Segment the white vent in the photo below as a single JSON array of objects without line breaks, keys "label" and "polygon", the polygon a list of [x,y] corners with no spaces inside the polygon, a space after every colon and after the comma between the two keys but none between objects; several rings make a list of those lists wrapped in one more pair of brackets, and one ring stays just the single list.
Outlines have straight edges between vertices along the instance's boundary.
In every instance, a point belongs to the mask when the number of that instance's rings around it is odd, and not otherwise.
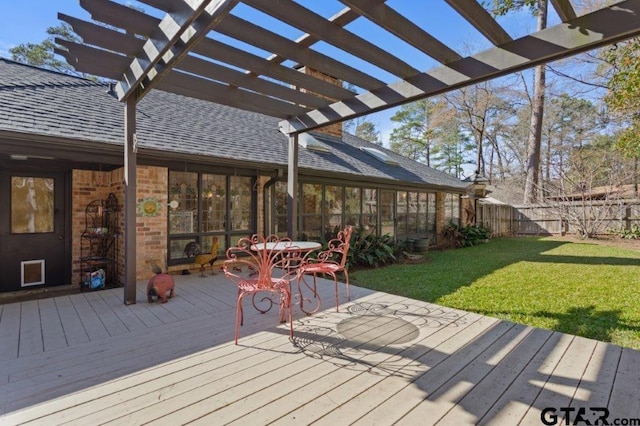
[{"label": "white vent", "polygon": [[362,151],[387,164],[397,166],[400,164],[385,153],[375,148],[367,147],[359,147]]},{"label": "white vent", "polygon": [[299,135],[298,140],[299,144],[306,149],[309,150],[326,153],[330,152],[329,148],[309,133],[303,133]]}]

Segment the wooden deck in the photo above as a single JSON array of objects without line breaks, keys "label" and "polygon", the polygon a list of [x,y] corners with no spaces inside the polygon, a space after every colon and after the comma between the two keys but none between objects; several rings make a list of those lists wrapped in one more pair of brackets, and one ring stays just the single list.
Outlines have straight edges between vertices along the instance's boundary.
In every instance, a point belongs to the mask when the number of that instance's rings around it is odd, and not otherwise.
[{"label": "wooden deck", "polygon": [[139,284],[137,305],[124,306],[122,289],[117,289],[0,305],[0,425],[25,424],[129,425],[146,424],[327,424],[331,425],[446,424],[541,424],[541,410],[553,406],[561,423],[563,406],[586,410],[584,416],[593,422],[591,407],[609,407],[609,420],[640,417],[640,352],[588,339],[542,330],[352,286],[352,302],[342,304],[338,314],[333,306],[332,285],[323,286],[323,310],[309,317],[295,309],[295,339],[290,341],[286,324],[278,324],[276,311],[261,315],[247,307],[238,347],[233,344],[235,288],[220,274],[214,277],[176,276],[176,297],[165,304],[148,304],[144,295],[144,282]]}]

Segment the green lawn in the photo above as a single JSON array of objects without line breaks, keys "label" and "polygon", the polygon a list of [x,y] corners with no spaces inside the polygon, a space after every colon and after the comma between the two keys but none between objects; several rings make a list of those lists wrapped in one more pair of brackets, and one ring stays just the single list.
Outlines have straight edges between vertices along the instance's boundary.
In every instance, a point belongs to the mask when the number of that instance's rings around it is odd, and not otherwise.
[{"label": "green lawn", "polygon": [[417,264],[398,264],[382,268],[353,271],[350,275],[352,284],[451,307],[548,329],[574,334],[633,348],[640,349],[640,251],[586,243],[571,243],[545,238],[499,238],[478,246],[453,250],[428,252],[428,262]]}]

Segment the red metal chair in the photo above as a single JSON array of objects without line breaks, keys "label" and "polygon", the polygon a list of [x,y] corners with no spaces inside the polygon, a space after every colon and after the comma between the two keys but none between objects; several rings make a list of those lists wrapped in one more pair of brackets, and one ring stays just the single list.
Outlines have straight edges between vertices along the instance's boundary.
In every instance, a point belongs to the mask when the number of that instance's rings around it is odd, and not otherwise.
[{"label": "red metal chair", "polygon": [[[329,275],[334,279],[335,293],[336,311],[339,312],[339,299],[337,273],[343,273],[345,277],[347,300],[350,301],[349,284],[349,278],[346,263],[350,245],[350,241],[353,230],[352,226],[347,226],[344,230],[340,231],[335,238],[329,241],[327,249],[318,253],[315,259],[309,258],[304,260],[302,264],[297,270],[298,276],[298,280],[304,280],[304,275],[313,275],[313,293],[317,298],[316,283],[316,279],[317,275]],[[318,303],[317,309],[320,309]]]},{"label": "red metal chair", "polygon": [[[268,312],[275,303],[279,304],[281,322],[289,321],[291,338],[293,335],[293,331],[290,281],[295,275],[295,270],[290,268],[292,259],[300,259],[300,251],[287,239],[280,239],[274,235],[266,237],[255,235],[249,238],[241,238],[238,242],[237,246],[229,248],[226,253],[227,259],[223,264],[224,275],[238,286],[237,309],[235,331],[235,344],[238,343],[239,326],[243,324],[243,299],[251,294],[253,306],[261,313]],[[256,296],[264,292],[279,294],[279,301],[274,301],[271,297],[272,295],[261,297],[256,302]],[[265,309],[257,305],[265,304]]]}]

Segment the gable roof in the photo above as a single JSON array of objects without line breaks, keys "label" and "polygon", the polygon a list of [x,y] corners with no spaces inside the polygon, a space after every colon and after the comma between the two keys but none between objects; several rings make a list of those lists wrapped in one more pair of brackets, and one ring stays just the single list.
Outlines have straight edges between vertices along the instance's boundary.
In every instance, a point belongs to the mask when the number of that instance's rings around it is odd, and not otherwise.
[{"label": "gable roof", "polygon": [[[138,157],[160,156],[166,159],[177,158],[196,162],[206,160],[257,168],[287,169],[288,140],[278,129],[278,119],[257,113],[160,91],[153,91],[139,103],[137,117]],[[79,150],[92,150],[99,151],[107,146],[122,150],[123,142],[123,104],[109,94],[109,85],[36,68],[0,58],[0,135],[22,134],[60,139]],[[301,175],[332,177],[362,181],[378,180],[398,184],[426,186],[463,192],[465,184],[456,178],[346,133],[342,140],[324,135],[317,135],[320,142],[328,147],[329,152],[324,153],[299,148],[299,171]],[[400,166],[387,164],[361,151],[362,146],[375,148],[385,152]]]}]

